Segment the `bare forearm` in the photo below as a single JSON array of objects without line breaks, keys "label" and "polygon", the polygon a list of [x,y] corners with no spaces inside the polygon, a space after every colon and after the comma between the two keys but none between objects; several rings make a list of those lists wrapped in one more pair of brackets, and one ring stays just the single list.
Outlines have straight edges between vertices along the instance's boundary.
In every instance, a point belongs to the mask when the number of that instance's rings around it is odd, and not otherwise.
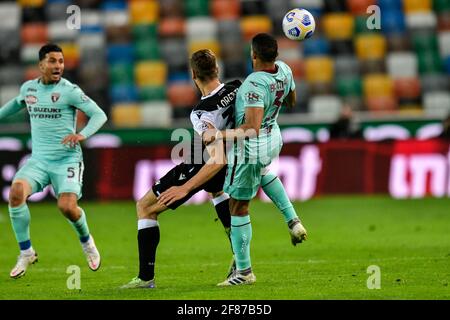
[{"label": "bare forearm", "polygon": [[186,188],[191,192],[205,183],[215,176],[226,164],[209,164],[207,163],[202,167],[200,171],[185,184]]}]

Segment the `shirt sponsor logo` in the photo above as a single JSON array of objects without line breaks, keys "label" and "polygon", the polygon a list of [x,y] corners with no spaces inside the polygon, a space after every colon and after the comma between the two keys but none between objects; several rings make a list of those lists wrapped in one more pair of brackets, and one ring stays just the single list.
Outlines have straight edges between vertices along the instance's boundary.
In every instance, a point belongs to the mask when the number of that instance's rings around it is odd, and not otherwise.
[{"label": "shirt sponsor logo", "polygon": [[38,98],[35,96],[31,95],[27,95],[25,99],[25,102],[30,105],[33,104],[37,103],[38,102]]},{"label": "shirt sponsor logo", "polygon": [[85,94],[83,94],[85,93],[81,94],[81,98],[82,102],[86,102],[89,101],[89,97]]},{"label": "shirt sponsor logo", "polygon": [[260,97],[259,94],[258,94],[254,92],[251,91],[246,94],[246,98],[247,102],[258,102],[260,101]]},{"label": "shirt sponsor logo", "polygon": [[51,99],[54,104],[60,97],[60,93],[52,93],[51,95]]}]

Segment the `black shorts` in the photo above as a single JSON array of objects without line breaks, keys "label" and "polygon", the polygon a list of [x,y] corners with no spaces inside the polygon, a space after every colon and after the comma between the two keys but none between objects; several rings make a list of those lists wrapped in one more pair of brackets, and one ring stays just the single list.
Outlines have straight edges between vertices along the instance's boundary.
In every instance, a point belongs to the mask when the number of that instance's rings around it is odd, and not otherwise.
[{"label": "black shorts", "polygon": [[[163,192],[174,186],[181,186],[198,173],[198,171],[204,166],[202,165],[188,164],[182,163],[173,168],[152,186],[152,190],[155,195],[158,196]],[[222,191],[226,172],[226,166],[218,172],[214,177],[198,188],[190,192],[187,196],[180,200],[175,202],[167,207],[173,210],[188,200],[199,191],[203,190],[210,193],[214,193]]]}]

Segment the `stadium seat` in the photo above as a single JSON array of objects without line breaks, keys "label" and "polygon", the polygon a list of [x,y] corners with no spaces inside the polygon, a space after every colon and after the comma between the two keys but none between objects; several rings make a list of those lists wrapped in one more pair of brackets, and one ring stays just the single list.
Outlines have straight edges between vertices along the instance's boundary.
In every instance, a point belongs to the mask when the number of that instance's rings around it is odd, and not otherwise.
[{"label": "stadium seat", "polygon": [[195,17],[187,19],[186,25],[186,31],[187,41],[203,41],[216,40],[218,31],[218,26],[217,22],[213,19],[208,17]]},{"label": "stadium seat", "polygon": [[335,57],[335,69],[336,75],[340,76],[351,75],[355,75],[353,76],[359,75],[360,71],[360,61],[353,55],[339,55]]},{"label": "stadium seat", "polygon": [[322,57],[313,57],[305,59],[306,77],[307,82],[331,82],[334,76],[334,68],[332,59],[323,55]]},{"label": "stadium seat", "polygon": [[384,59],[372,59],[368,60],[362,60],[361,63],[361,71],[362,75],[371,74],[375,74],[386,73],[386,60]]},{"label": "stadium seat", "polygon": [[362,80],[358,76],[352,75],[348,75],[350,76],[338,76],[336,80],[336,83],[337,91],[341,97],[355,96],[359,96],[358,97],[362,95]]},{"label": "stadium seat", "polygon": [[439,55],[438,51],[423,51],[418,53],[419,71],[421,74],[438,73],[442,72],[442,61]]},{"label": "stadium seat", "polygon": [[366,105],[368,110],[371,111],[380,113],[381,112],[390,112],[394,111],[398,109],[398,105],[397,101],[394,96],[389,97],[387,96],[383,97],[378,97],[374,96],[376,97],[370,97],[366,99]]},{"label": "stadium seat", "polygon": [[334,55],[339,55],[354,54],[354,43],[352,39],[347,39],[349,40],[331,40],[330,42],[331,54]]},{"label": "stadium seat", "polygon": [[134,25],[133,25],[131,29],[132,37],[134,41],[146,41],[150,39],[155,40],[157,40],[158,34],[158,24],[154,23],[142,23]]},{"label": "stadium seat", "polygon": [[154,23],[158,20],[159,14],[159,6],[158,1],[154,0],[133,0],[128,3],[130,15],[131,23],[134,24],[138,24],[142,23],[146,24],[150,23]]},{"label": "stadium seat", "polygon": [[24,79],[22,80],[26,81],[35,79],[41,76],[41,73],[39,69],[36,65],[30,65],[32,66],[27,66],[24,73]]},{"label": "stadium seat", "polygon": [[403,34],[394,34],[392,35],[388,35],[387,40],[388,50],[391,52],[399,52],[410,51],[412,46],[410,37],[408,37]]},{"label": "stadium seat", "polygon": [[110,83],[113,85],[123,84],[127,84],[130,85],[134,83],[134,71],[133,64],[129,63],[115,63],[109,65],[109,75]]},{"label": "stadium seat", "polygon": [[437,50],[438,46],[438,42],[436,34],[433,32],[417,32],[412,35],[412,41],[413,47],[417,54],[426,51],[433,51]]},{"label": "stadium seat", "polygon": [[311,96],[315,96],[332,95],[335,93],[334,86],[334,82],[313,82],[308,84],[308,91],[310,95]]},{"label": "stadium seat", "polygon": [[447,12],[447,13],[450,12],[450,2],[447,0],[434,0],[433,3],[433,9],[439,14]]},{"label": "stadium seat", "polygon": [[285,59],[284,62],[287,63],[290,67],[292,71],[294,78],[296,78],[303,79],[305,75],[305,64],[303,60],[299,59]]},{"label": "stadium seat", "polygon": [[168,18],[164,18],[159,22],[158,27],[158,32],[160,36],[165,37],[181,37],[185,35],[186,31],[186,20],[180,17],[166,17]]},{"label": "stadium seat", "polygon": [[433,31],[436,27],[437,23],[437,18],[434,12],[416,12],[418,13],[413,13],[406,15],[406,23],[409,29],[414,32],[416,30],[429,30]]},{"label": "stadium seat", "polygon": [[74,29],[68,29],[65,21],[64,20],[60,21],[50,22],[48,25],[48,39],[50,42],[69,41],[76,41],[78,40],[77,35],[78,37],[78,30]]},{"label": "stadium seat", "polygon": [[0,5],[0,30],[16,30],[20,28],[21,24],[21,8],[13,2],[2,2]]},{"label": "stadium seat", "polygon": [[110,97],[113,103],[131,102],[135,102],[138,100],[137,89],[134,85],[112,85],[114,86],[110,86]]},{"label": "stadium seat", "polygon": [[44,0],[18,0],[18,4],[19,3],[21,7],[42,7],[44,4]]},{"label": "stadium seat", "polygon": [[429,74],[421,76],[420,80],[421,80],[422,89],[424,93],[428,92],[443,91],[450,91],[450,81],[449,77],[443,74]]},{"label": "stadium seat", "polygon": [[128,27],[130,24],[129,18],[130,19],[128,11],[124,8],[116,9],[118,8],[114,8],[111,10],[107,10],[103,11],[103,17],[104,25],[106,28],[115,27]]},{"label": "stadium seat", "polygon": [[138,127],[141,123],[141,109],[139,105],[135,104],[117,104],[112,106],[112,121],[115,127]]},{"label": "stadium seat", "polygon": [[403,3],[404,9],[407,14],[421,12],[430,12],[431,10],[432,4],[432,0],[403,0]]},{"label": "stadium seat", "polygon": [[324,15],[320,22],[323,24],[324,31],[326,36],[331,40],[342,40],[349,39],[352,37],[354,29],[354,17],[347,13],[335,13],[329,14]]},{"label": "stadium seat", "polygon": [[326,12],[343,12],[347,10],[346,5],[346,0],[324,0],[324,8]]},{"label": "stadium seat", "polygon": [[244,41],[248,41],[255,35],[259,33],[270,33],[272,30],[272,21],[266,16],[262,15],[260,16],[246,16],[241,19],[241,30],[244,40]]},{"label": "stadium seat", "polygon": [[32,44],[22,45],[21,50],[20,57],[21,55],[21,62],[28,65],[31,64],[36,65],[39,59],[38,55],[39,51],[39,48],[46,43],[42,43],[40,44]]},{"label": "stadium seat", "polygon": [[384,74],[374,74],[372,75],[368,75],[363,78],[363,85],[364,95],[369,98],[376,97],[392,97],[394,94],[394,89],[393,82],[391,78]]},{"label": "stadium seat", "polygon": [[184,17],[184,12],[183,3],[182,1],[174,0],[167,0],[163,1],[159,1],[159,14],[161,18],[178,17],[178,18],[183,17]]},{"label": "stadium seat", "polygon": [[438,30],[441,31],[449,31],[450,29],[450,11],[446,12],[444,12],[439,15],[438,18]]},{"label": "stadium seat", "polygon": [[153,102],[145,103],[141,104],[140,108],[141,124],[146,127],[168,127],[171,125],[172,115],[172,109],[167,101],[155,101]]},{"label": "stadium seat", "polygon": [[181,39],[168,37],[159,41],[160,49],[162,56],[163,60],[168,64],[169,68],[172,66],[182,66],[187,65],[187,61],[186,57],[188,57],[188,52],[186,42],[184,39]]},{"label": "stadium seat", "polygon": [[385,57],[386,51],[386,47],[387,47],[385,38],[379,34],[363,34],[356,36],[356,41],[355,45],[358,58],[362,60],[369,59],[381,59]]},{"label": "stadium seat", "polygon": [[403,34],[406,30],[406,18],[402,10],[381,10],[381,24],[382,26],[381,30],[384,34],[388,35],[397,34]]},{"label": "stadium seat", "polygon": [[213,16],[216,20],[230,20],[230,19],[234,20],[240,18],[240,11],[241,9],[239,0],[211,0],[210,3],[210,11]]},{"label": "stadium seat", "polygon": [[221,42],[230,43],[230,42],[237,43],[241,43],[242,41],[241,27],[240,26],[239,20],[220,20],[222,21],[218,21],[218,37]]},{"label": "stadium seat", "polygon": [[189,56],[193,54],[195,52],[202,49],[210,49],[215,54],[217,58],[221,58],[221,50],[220,43],[216,40],[208,40],[200,41],[196,40],[189,43],[188,44],[188,52]]},{"label": "stadium seat", "polygon": [[0,88],[0,106],[2,106],[12,99],[18,96],[18,95],[20,91],[20,86],[16,85],[1,85]]},{"label": "stadium seat", "polygon": [[147,86],[139,87],[138,90],[139,101],[162,101],[166,100],[167,96],[166,89],[166,85],[161,85],[163,86]]},{"label": "stadium seat", "polygon": [[377,4],[380,8],[381,12],[386,11],[391,11],[395,10],[399,11],[403,10],[403,4],[402,0],[377,0]]},{"label": "stadium seat", "polygon": [[305,57],[317,55],[328,55],[330,52],[330,44],[328,40],[326,38],[322,37],[314,37],[310,39],[309,39],[303,43],[303,52]]},{"label": "stadium seat", "polygon": [[412,78],[418,76],[418,60],[416,55],[411,52],[406,51],[404,52],[397,52],[389,53],[386,60],[387,62],[387,66],[388,72],[391,78]]},{"label": "stadium seat", "polygon": [[448,56],[450,56],[450,31],[446,31],[444,32],[440,32],[438,35],[439,48],[440,56],[444,58]]},{"label": "stadium seat", "polygon": [[[355,23],[355,30],[354,30],[356,34],[364,33],[368,33],[377,32],[381,31],[381,30],[374,28],[375,29],[370,28],[369,30],[369,27],[367,23],[368,19],[368,16],[366,15],[362,15],[360,16],[356,16],[354,17]],[[385,26],[383,23],[383,30]]]},{"label": "stadium seat", "polygon": [[347,7],[353,15],[357,16],[358,15],[366,15],[368,6],[377,5],[377,0],[347,0]]},{"label": "stadium seat", "polygon": [[198,96],[196,90],[193,86],[191,82],[176,82],[169,85],[167,93],[170,104],[174,107],[193,107],[197,102]]},{"label": "stadium seat", "polygon": [[450,76],[450,55],[444,58],[444,69],[448,76],[449,74]]},{"label": "stadium seat", "polygon": [[450,112],[450,91],[437,91],[435,92],[431,92],[423,94],[423,104],[426,114],[432,116],[442,117],[446,117]]},{"label": "stadium seat", "polygon": [[26,44],[47,43],[48,41],[48,29],[47,24],[41,23],[28,23],[30,24],[25,24],[22,26],[21,33],[21,38],[23,43]]},{"label": "stadium seat", "polygon": [[142,61],[135,64],[135,80],[137,85],[139,86],[162,85],[166,83],[167,77],[167,67],[165,63],[161,61]]},{"label": "stadium seat", "polygon": [[22,66],[18,65],[5,65],[0,68],[0,85],[5,85],[18,84],[22,82],[23,81],[23,77],[24,69]]},{"label": "stadium seat", "polygon": [[410,100],[419,99],[421,94],[421,89],[420,80],[417,78],[400,78],[394,80],[394,88],[395,94],[398,98],[403,99]]},{"label": "stadium seat", "polygon": [[332,95],[326,96],[315,96],[310,99],[308,108],[312,116],[316,118],[332,120],[336,119],[339,115],[341,111],[342,107],[342,102],[339,97]]},{"label": "stadium seat", "polygon": [[209,16],[209,1],[207,0],[185,0],[184,3],[185,12],[187,16],[187,17],[204,16]]},{"label": "stadium seat", "polygon": [[116,44],[112,45],[109,45],[107,49],[107,57],[108,63],[114,63],[119,62],[132,63],[134,60],[134,49],[132,45],[130,44]]},{"label": "stadium seat", "polygon": [[148,40],[135,41],[134,44],[134,53],[136,61],[147,60],[158,60],[162,57],[161,56],[159,49],[159,44],[157,40],[158,39],[146,39]]},{"label": "stadium seat", "polygon": [[60,46],[64,53],[64,62],[65,68],[66,70],[73,69],[79,66],[80,59],[80,55],[79,48],[76,43],[73,43],[68,42],[64,43],[59,43]]}]

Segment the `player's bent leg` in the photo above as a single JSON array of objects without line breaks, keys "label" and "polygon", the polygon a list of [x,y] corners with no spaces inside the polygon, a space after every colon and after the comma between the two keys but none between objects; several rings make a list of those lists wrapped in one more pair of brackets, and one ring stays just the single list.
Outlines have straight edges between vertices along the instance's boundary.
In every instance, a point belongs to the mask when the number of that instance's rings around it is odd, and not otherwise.
[{"label": "player's bent leg", "polygon": [[28,267],[38,261],[37,254],[32,247],[31,244],[29,228],[30,222],[30,213],[26,201],[27,197],[32,193],[32,189],[30,185],[26,180],[15,179],[11,187],[9,197],[9,212],[12,226],[15,236],[20,248],[20,254],[18,257],[16,265],[13,268],[10,273],[10,278],[17,278],[21,277],[25,274]]},{"label": "player's bent leg", "polygon": [[288,226],[292,244],[295,245],[307,239],[307,232],[300,220],[291,202],[288,197],[284,187],[279,178],[275,174],[268,172],[262,176],[261,181],[261,186],[263,190],[266,194],[272,201],[282,213]]},{"label": "player's bent leg", "polygon": [[101,265],[101,257],[96,245],[93,237],[90,233],[87,221],[86,215],[83,209],[78,206],[77,198],[77,194],[73,193],[60,193],[58,197],[58,207],[63,214],[68,220],[76,232],[79,239],[89,267],[93,271],[97,271]]},{"label": "player's bent leg", "polygon": [[234,254],[235,252],[236,267],[236,271],[229,276],[226,280],[218,284],[218,286],[227,286],[247,284],[251,284],[255,282],[256,278],[252,271],[250,255],[250,244],[252,236],[252,228],[248,211],[249,200],[238,200],[231,198],[230,203],[231,215],[231,237]]},{"label": "player's bent leg", "polygon": [[159,224],[157,220],[158,215],[168,209],[165,205],[158,204],[156,195],[150,189],[144,197],[137,201],[136,207],[138,219],[138,240],[139,262],[139,274],[128,283],[120,287],[122,289],[155,288],[154,272],[156,256],[156,251],[160,238]]}]

